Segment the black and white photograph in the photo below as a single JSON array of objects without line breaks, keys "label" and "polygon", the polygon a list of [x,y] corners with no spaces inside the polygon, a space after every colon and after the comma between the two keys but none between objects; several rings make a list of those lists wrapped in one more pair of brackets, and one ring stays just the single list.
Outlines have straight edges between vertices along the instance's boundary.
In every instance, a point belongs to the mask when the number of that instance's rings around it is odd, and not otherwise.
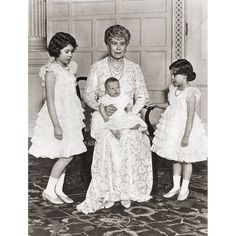
[{"label": "black and white photograph", "polygon": [[28,76],[29,90],[29,114],[29,235],[169,235],[207,235],[207,58],[207,1],[203,0],[184,1],[180,0],[118,0],[80,1],[30,0],[29,5],[29,45],[28,52],[29,72]]},{"label": "black and white photograph", "polygon": [[[209,145],[212,117],[209,113],[210,87],[210,47],[209,0],[29,0],[24,4],[26,27],[22,30],[23,40],[26,47],[22,49],[26,56],[22,67],[27,70],[18,76],[18,81],[23,80],[26,91],[19,91],[23,94],[26,116],[22,125],[26,124],[23,151],[18,167],[23,172],[22,189],[23,197],[18,196],[21,186],[14,183],[19,174],[12,169],[6,173],[11,175],[4,196],[13,183],[11,199],[25,203],[22,217],[26,235],[31,236],[116,236],[177,236],[232,235],[229,227],[222,231],[217,218],[219,230],[211,233],[209,211],[212,207],[215,192],[210,193],[212,179],[216,178],[214,185],[225,203],[233,197],[225,173],[218,170],[231,163],[225,156],[230,156],[229,149],[218,149],[218,155],[210,154]],[[8,109],[12,107],[15,114],[23,113],[23,108],[18,107],[16,97],[13,102],[9,101]],[[216,100],[217,113],[225,113],[228,107]],[[209,176],[213,159],[221,167],[215,166],[217,178]],[[225,96],[221,92],[231,78],[225,79],[220,88],[216,88],[220,96]],[[225,139],[227,134],[222,131],[223,120],[219,128],[218,138]],[[12,232],[4,229],[4,235],[25,235]],[[17,119],[17,115],[9,115],[8,122]],[[17,70],[11,65],[13,77],[17,77]],[[216,141],[213,145],[216,152],[220,141]],[[220,212],[223,207],[219,205],[219,216],[225,218]],[[227,219],[223,219],[230,225],[232,219]],[[234,146],[230,137],[228,145]],[[21,218],[18,211],[14,218]],[[19,89],[11,91],[15,96]],[[222,32],[226,30],[221,24]]]}]

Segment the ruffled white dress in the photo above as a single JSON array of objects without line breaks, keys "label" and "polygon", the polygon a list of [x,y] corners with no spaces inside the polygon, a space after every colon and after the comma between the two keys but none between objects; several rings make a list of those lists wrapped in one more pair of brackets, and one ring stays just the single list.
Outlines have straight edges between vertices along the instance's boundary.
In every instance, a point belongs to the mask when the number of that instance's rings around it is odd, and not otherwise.
[{"label": "ruffled white dress", "polygon": [[[86,199],[76,206],[77,210],[86,214],[95,212],[104,207],[105,201],[110,201],[131,200],[140,202],[149,200],[152,187],[153,176],[152,171],[152,163],[149,137],[138,130],[128,130],[118,141],[108,128],[100,129],[93,133],[96,140],[94,150],[91,171],[92,175],[92,179],[86,194]],[[129,101],[133,101],[132,112],[137,115],[144,106],[148,100],[148,94],[146,88],[144,79],[140,68],[137,64],[125,59],[123,76],[119,79],[121,91],[129,97]],[[92,65],[87,82],[87,86],[84,99],[87,104],[94,109],[98,111],[98,99],[105,94],[105,90],[104,83],[107,78],[113,76],[110,71],[107,58],[105,58]]]},{"label": "ruffled white dress", "polygon": [[99,99],[98,104],[102,103],[103,105],[107,106],[111,104],[113,104],[117,109],[117,110],[114,114],[110,116],[108,121],[104,122],[103,118],[99,112],[94,112],[92,121],[91,132],[91,136],[95,138],[95,134],[99,129],[103,129],[105,128],[113,130],[120,130],[133,128],[134,126],[139,125],[138,131],[143,131],[147,130],[147,126],[146,124],[141,118],[138,114],[134,114],[133,112],[126,112],[125,109],[130,102],[128,96],[125,94],[121,93],[120,95],[116,97],[112,97],[107,94],[106,94]]},{"label": "ruffled white dress", "polygon": [[77,69],[76,63],[72,61],[69,65],[67,70],[55,62],[49,63],[41,68],[40,72],[40,76],[42,80],[42,86],[45,87],[45,76],[47,72],[53,72],[56,77],[54,101],[59,122],[63,132],[63,139],[61,140],[56,139],[54,135],[54,128],[48,112],[47,104],[45,101],[39,113],[37,118],[33,136],[31,140],[33,145],[29,148],[29,153],[36,157],[45,157],[53,159],[56,158],[68,158],[74,155],[82,153],[87,150],[83,140],[82,129],[84,125],[83,121],[84,117],[83,111],[80,100],[77,95],[75,87],[76,85],[76,80],[74,73]]},{"label": "ruffled white dress", "polygon": [[193,126],[190,134],[188,147],[181,147],[181,142],[185,129],[187,117],[187,100],[192,96],[196,96],[196,103],[198,103],[201,95],[200,91],[195,87],[186,87],[185,90],[180,93],[176,93],[177,87],[170,85],[169,91],[168,98],[170,104],[167,108],[163,113],[157,125],[154,134],[153,144],[151,150],[156,153],[161,157],[171,160],[176,161],[190,163],[196,162],[203,161],[207,159],[207,138],[203,123],[195,111]]}]

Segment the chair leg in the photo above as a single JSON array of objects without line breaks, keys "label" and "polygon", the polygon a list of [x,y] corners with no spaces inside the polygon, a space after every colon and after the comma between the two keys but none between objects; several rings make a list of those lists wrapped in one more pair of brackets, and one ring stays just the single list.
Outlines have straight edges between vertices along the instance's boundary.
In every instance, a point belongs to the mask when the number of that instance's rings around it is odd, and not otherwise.
[{"label": "chair leg", "polygon": [[84,185],[85,190],[87,191],[88,188],[91,181],[91,166],[92,162],[93,150],[95,148],[87,146],[87,152],[82,154],[81,157],[81,175],[82,181]]},{"label": "chair leg", "polygon": [[153,154],[152,156],[152,160],[153,174],[153,185],[151,193],[155,195],[157,194],[157,190],[158,180],[157,182],[158,175],[157,170],[158,170],[157,166],[158,162],[157,157],[156,158]]}]

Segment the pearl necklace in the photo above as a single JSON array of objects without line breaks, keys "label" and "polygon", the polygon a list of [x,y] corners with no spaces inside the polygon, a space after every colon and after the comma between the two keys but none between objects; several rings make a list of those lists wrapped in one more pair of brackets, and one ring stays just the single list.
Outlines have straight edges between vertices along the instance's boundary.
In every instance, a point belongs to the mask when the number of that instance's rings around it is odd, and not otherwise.
[{"label": "pearl necklace", "polygon": [[[176,87],[175,94],[176,97],[184,93],[185,89],[191,85],[189,85],[187,86],[182,90],[181,90],[177,88]],[[179,93],[176,92],[179,91]]]},{"label": "pearl necklace", "polygon": [[108,58],[108,65],[110,72],[111,76],[112,76],[119,80],[123,75],[124,71],[124,60],[122,59],[120,63],[119,67],[115,67],[112,63],[110,58]]},{"label": "pearl necklace", "polygon": [[[184,90],[180,90],[176,89],[175,91],[175,95],[176,97],[180,95],[184,92],[185,88]],[[176,92],[179,91],[179,93]]]}]

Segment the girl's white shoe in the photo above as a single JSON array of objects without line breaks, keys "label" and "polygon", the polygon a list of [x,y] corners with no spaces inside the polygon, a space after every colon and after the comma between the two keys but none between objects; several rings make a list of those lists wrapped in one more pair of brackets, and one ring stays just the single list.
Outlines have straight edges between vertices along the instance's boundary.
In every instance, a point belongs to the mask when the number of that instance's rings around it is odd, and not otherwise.
[{"label": "girl's white shoe", "polygon": [[105,206],[103,206],[107,209],[110,208],[114,205],[114,201],[107,201],[106,203],[105,201]]},{"label": "girl's white shoe", "polygon": [[162,196],[166,198],[171,198],[180,192],[180,188],[178,189],[173,191],[171,190],[167,193]]},{"label": "girl's white shoe", "polygon": [[72,199],[65,195],[65,196],[58,195],[58,196],[63,202],[68,203],[73,203],[74,201]]},{"label": "girl's white shoe", "polygon": [[121,203],[125,208],[129,208],[131,205],[131,201],[129,200],[122,200]]},{"label": "girl's white shoe", "polygon": [[47,200],[52,203],[55,204],[60,205],[58,204],[63,204],[64,203],[60,198],[56,196],[52,196],[46,192],[46,191],[45,189],[42,193],[42,196],[44,200]]},{"label": "girl's white shoe", "polygon": [[182,201],[186,200],[189,194],[189,190],[187,190],[186,193],[182,194],[179,194],[177,199],[178,201]]}]

